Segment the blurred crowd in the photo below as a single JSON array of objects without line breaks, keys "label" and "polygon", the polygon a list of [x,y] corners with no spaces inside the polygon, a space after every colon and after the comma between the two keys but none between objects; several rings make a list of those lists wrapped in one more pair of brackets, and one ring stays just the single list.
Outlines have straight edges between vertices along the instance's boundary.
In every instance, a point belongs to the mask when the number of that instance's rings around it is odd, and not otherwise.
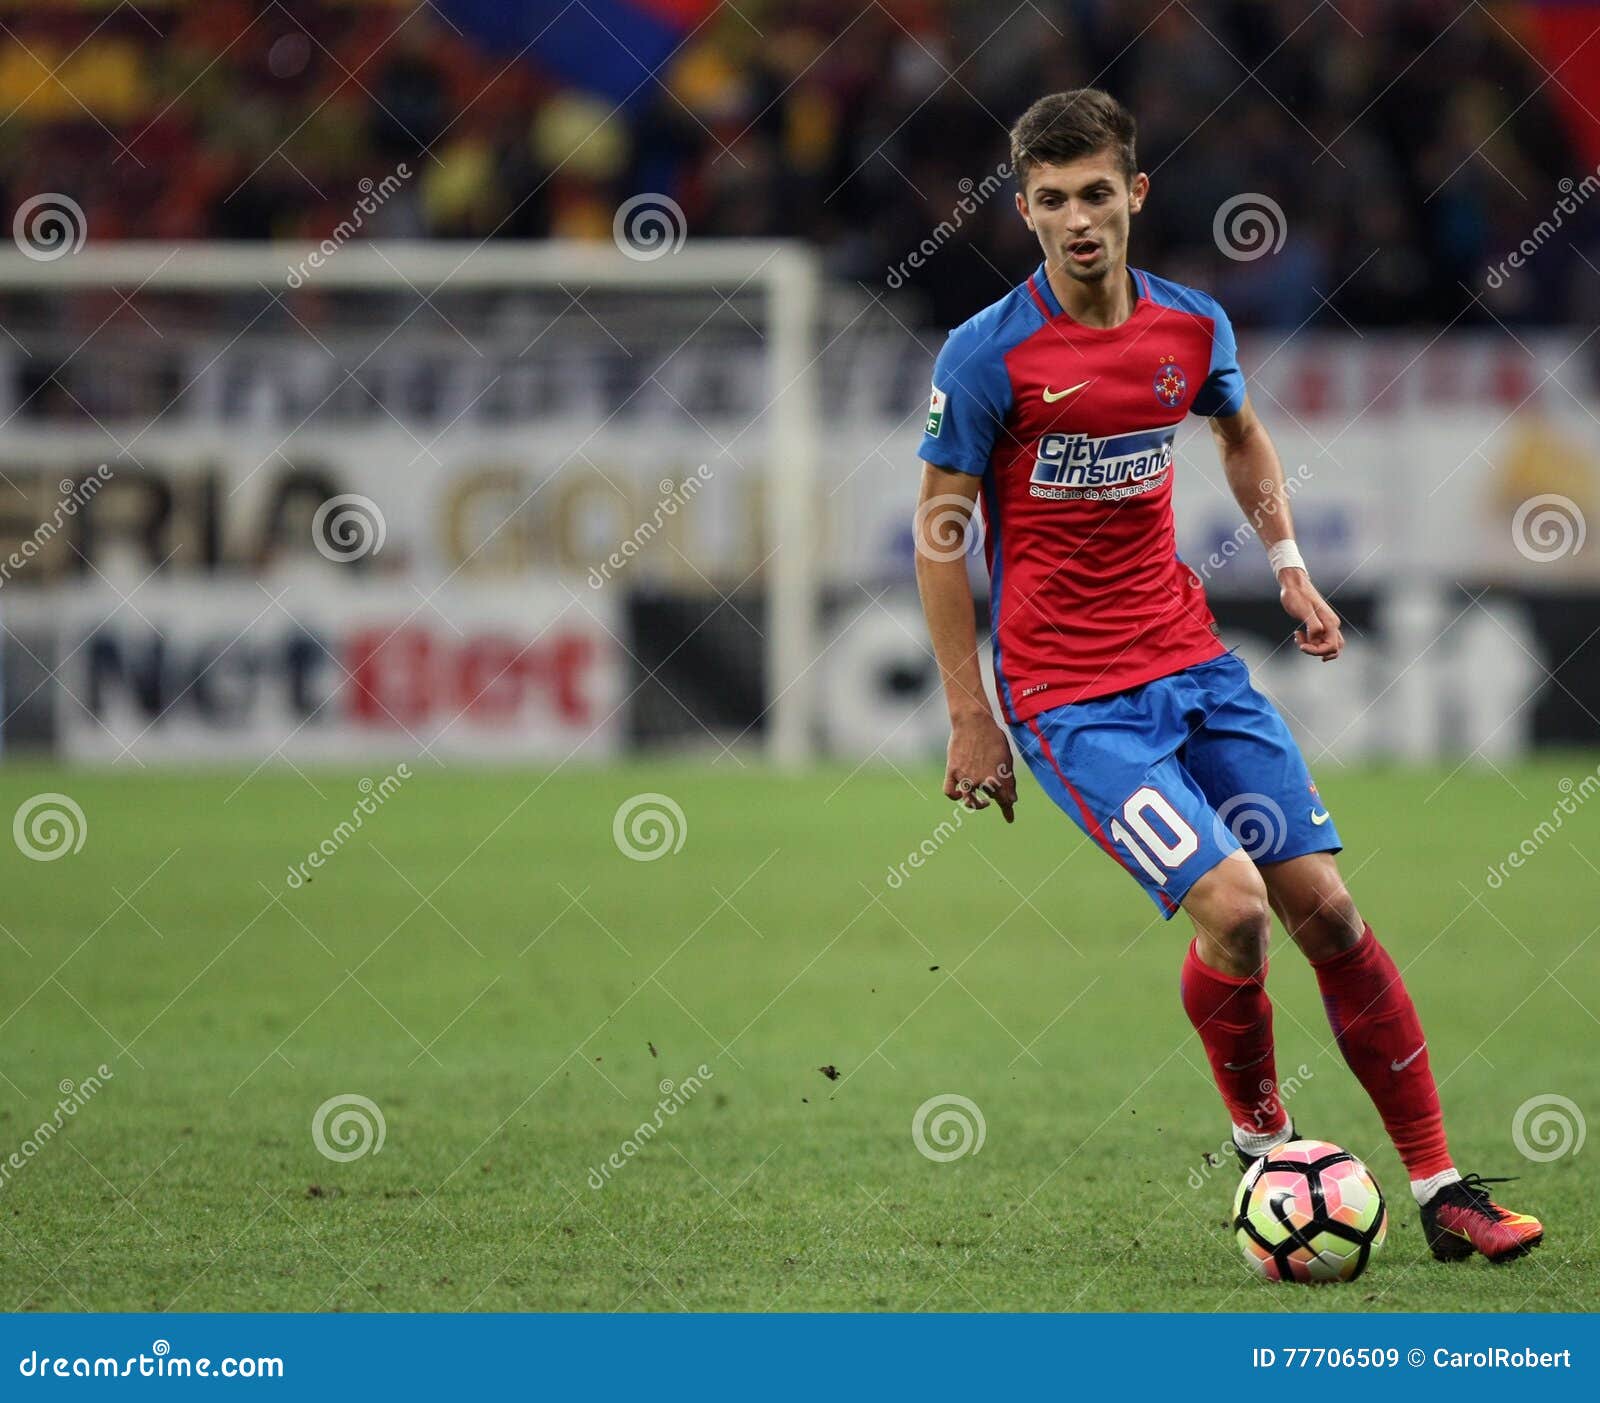
[{"label": "blurred crowd", "polygon": [[[1592,320],[1600,277],[1600,209],[1579,208],[1516,276],[1488,288],[1484,275],[1551,213],[1562,179],[1582,181],[1595,157],[1577,151],[1541,65],[1485,7],[1424,0],[1182,0],[1033,0],[1016,8],[962,0],[727,0],[691,32],[660,76],[620,108],[533,61],[477,46],[430,3],[408,0],[243,0],[113,5],[65,2],[0,8],[0,191],[8,215],[38,191],[63,191],[84,209],[90,238],[326,238],[376,183],[384,193],[362,217],[362,236],[610,238],[618,203],[641,190],[669,195],[683,210],[688,235],[805,236],[821,245],[835,273],[886,295],[909,318],[948,326],[990,300],[1031,266],[1034,250],[1000,179],[1008,125],[1038,93],[1095,82],[1134,108],[1153,197],[1135,229],[1134,262],[1215,289],[1242,325],[1405,325]],[[1270,256],[1229,258],[1218,246],[1216,211],[1243,193],[1264,196]]]}]

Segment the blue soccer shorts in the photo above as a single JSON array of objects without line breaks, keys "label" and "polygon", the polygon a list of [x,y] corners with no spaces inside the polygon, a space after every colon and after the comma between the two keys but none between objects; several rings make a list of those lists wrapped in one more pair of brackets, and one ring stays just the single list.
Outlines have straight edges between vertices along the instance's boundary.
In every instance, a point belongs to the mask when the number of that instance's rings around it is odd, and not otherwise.
[{"label": "blue soccer shorts", "polygon": [[1173,916],[1193,883],[1226,857],[1241,848],[1255,863],[1268,864],[1343,846],[1299,749],[1277,709],[1252,686],[1246,667],[1230,652],[1212,660],[1114,695],[1056,707],[1011,727],[1016,744],[1043,789],[1075,823],[1135,878],[1167,918]]}]

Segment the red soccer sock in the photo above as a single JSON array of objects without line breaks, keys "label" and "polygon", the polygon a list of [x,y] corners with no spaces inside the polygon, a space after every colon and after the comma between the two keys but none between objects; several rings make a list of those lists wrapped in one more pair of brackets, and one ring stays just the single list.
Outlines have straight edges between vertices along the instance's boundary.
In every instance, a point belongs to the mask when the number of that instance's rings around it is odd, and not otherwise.
[{"label": "red soccer sock", "polygon": [[1436,1086],[1432,1075],[1421,1023],[1396,965],[1367,925],[1359,942],[1350,949],[1313,965],[1330,1023],[1346,1061],[1374,1103],[1412,1181],[1423,1180],[1452,1168]]},{"label": "red soccer sock", "polygon": [[1184,1009],[1200,1036],[1217,1085],[1235,1128],[1257,1134],[1281,1132],[1288,1120],[1278,1098],[1272,1029],[1272,1007],[1265,989],[1266,965],[1252,977],[1239,978],[1216,971],[1202,962],[1192,941],[1182,969],[1181,990]]}]

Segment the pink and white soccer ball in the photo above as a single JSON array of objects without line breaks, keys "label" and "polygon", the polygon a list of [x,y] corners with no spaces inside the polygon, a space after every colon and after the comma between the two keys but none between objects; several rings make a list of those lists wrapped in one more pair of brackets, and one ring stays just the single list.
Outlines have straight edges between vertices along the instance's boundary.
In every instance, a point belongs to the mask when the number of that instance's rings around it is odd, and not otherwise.
[{"label": "pink and white soccer ball", "polygon": [[1386,1202],[1372,1174],[1358,1158],[1329,1142],[1296,1139],[1252,1164],[1243,1177],[1235,1199],[1234,1224],[1236,1237],[1247,1262],[1265,1279],[1317,1284],[1353,1280],[1361,1274],[1385,1240],[1387,1228]]}]

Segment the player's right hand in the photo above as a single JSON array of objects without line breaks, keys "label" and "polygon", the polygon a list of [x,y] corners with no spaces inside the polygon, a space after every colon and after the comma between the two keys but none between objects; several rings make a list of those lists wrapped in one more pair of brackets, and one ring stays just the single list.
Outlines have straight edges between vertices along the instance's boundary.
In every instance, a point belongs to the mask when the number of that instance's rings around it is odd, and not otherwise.
[{"label": "player's right hand", "polygon": [[989,716],[956,723],[953,727],[948,747],[944,795],[974,811],[987,808],[991,796],[999,806],[1006,822],[1013,823],[1017,795],[1012,752],[1006,735]]}]

